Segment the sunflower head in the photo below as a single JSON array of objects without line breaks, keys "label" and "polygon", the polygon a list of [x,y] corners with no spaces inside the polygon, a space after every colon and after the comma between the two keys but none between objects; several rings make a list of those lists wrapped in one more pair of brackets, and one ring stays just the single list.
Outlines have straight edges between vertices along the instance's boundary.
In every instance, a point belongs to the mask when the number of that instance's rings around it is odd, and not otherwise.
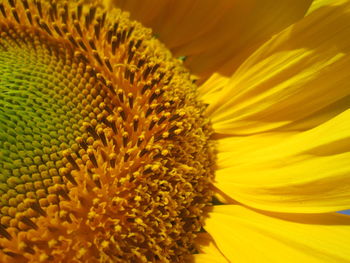
[{"label": "sunflower head", "polygon": [[0,262],[7,262],[112,262],[183,261],[184,256],[194,251],[193,241],[202,224],[204,208],[211,200],[210,184],[213,172],[214,154],[210,124],[204,113],[205,105],[198,100],[193,79],[182,65],[182,61],[173,58],[168,50],[153,36],[150,30],[129,19],[127,14],[115,9],[107,12],[102,6],[95,4],[74,4],[23,0],[0,3],[0,186]]}]

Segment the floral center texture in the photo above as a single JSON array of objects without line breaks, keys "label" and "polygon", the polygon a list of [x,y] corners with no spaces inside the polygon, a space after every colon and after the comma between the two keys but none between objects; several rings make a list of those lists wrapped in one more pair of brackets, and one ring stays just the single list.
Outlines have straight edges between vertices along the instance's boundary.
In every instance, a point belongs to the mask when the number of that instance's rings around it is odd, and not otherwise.
[{"label": "floral center texture", "polygon": [[205,105],[197,99],[196,87],[190,74],[152,34],[151,30],[134,21],[129,20],[128,15],[117,9],[107,11],[96,3],[88,5],[20,0],[0,4],[0,262],[182,262],[194,250],[194,240],[202,225],[204,217],[204,208],[210,204],[212,196],[211,186],[215,156],[213,144],[209,139],[212,133],[210,122],[204,115]]}]

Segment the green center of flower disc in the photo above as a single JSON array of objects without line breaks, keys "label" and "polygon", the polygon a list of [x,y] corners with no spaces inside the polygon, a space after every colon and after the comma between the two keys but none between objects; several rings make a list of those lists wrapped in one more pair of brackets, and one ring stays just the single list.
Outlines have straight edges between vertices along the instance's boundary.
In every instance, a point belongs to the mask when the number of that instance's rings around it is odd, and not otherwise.
[{"label": "green center of flower disc", "polygon": [[153,38],[151,32],[119,10],[108,11],[95,5],[87,6],[23,1],[19,3],[0,4],[0,142],[0,262],[183,262],[187,256],[195,251],[194,240],[202,225],[204,209],[211,201],[211,185],[215,157],[213,144],[209,139],[212,132],[209,122],[204,113],[206,106],[197,100],[196,88],[190,75],[160,42]]},{"label": "green center of flower disc", "polygon": [[[29,33],[26,41],[33,43],[29,47],[13,30],[12,33],[2,33],[2,45],[0,49],[0,72],[1,76],[0,89],[1,134],[0,141],[1,167],[1,187],[14,187],[25,182],[20,175],[43,175],[45,180],[50,176],[44,175],[52,168],[62,167],[60,152],[74,145],[76,137],[82,134],[79,130],[79,124],[84,118],[81,110],[82,106],[77,97],[82,92],[73,83],[73,74],[77,74],[77,69],[62,57],[53,58],[50,50],[43,44],[30,38]],[[6,196],[1,199],[3,205],[8,205]],[[78,84],[83,78],[76,78],[74,83]]]}]

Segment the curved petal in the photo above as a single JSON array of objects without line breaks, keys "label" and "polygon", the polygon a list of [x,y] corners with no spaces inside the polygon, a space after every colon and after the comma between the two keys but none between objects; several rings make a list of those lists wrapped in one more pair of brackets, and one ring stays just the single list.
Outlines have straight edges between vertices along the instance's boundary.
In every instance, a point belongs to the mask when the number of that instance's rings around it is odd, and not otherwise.
[{"label": "curved petal", "polygon": [[249,206],[265,210],[282,212],[307,213],[334,212],[350,208],[350,109],[327,122],[313,129],[300,133],[274,133],[243,137],[235,137],[219,140],[218,169],[216,173],[216,187],[233,199]]},{"label": "curved petal", "polygon": [[222,134],[250,134],[269,131],[275,129],[302,130],[311,128],[327,120],[350,106],[350,75],[348,69],[350,65],[350,9],[350,3],[337,6],[328,6],[317,10],[294,25],[280,33],[254,53],[238,70],[232,77],[229,83],[221,92],[216,94],[216,100],[210,106],[207,112],[211,115],[215,132]]},{"label": "curved petal", "polygon": [[225,258],[217,247],[212,238],[208,233],[200,233],[197,238],[196,241],[196,246],[198,250],[201,253],[192,255],[192,259],[191,262],[198,263],[228,263],[228,260]]},{"label": "curved petal", "polygon": [[205,228],[214,239],[222,253],[228,258],[230,262],[243,263],[253,263],[266,262],[277,263],[281,262],[336,263],[341,263],[350,262],[350,248],[349,244],[350,236],[350,217],[345,215],[337,214],[325,214],[311,215],[295,214],[291,215],[285,214],[260,213],[240,206],[232,205],[223,205],[221,206],[215,206],[210,216],[205,223]]},{"label": "curved petal", "polygon": [[148,1],[134,0],[110,0],[117,6],[131,13],[131,17],[142,22],[146,26],[151,27],[156,34],[173,52],[177,56],[187,56],[186,64],[193,73],[205,78],[215,71],[219,71],[223,74],[231,75],[238,65],[253,52],[256,47],[276,33],[304,16],[311,3],[311,0],[285,0],[281,1],[267,0],[221,0],[217,1],[199,0],[152,0]]},{"label": "curved petal", "polygon": [[[314,0],[307,13],[308,14],[309,14],[318,9],[319,8],[332,4],[332,2],[335,0]],[[345,3],[348,0],[344,0]]]},{"label": "curved petal", "polygon": [[231,78],[225,77],[217,73],[215,73],[210,76],[210,78],[206,81],[205,85],[199,86],[198,91],[199,99],[203,100],[206,103],[210,105],[211,103],[215,102],[215,98],[220,95],[220,93],[225,87],[228,83],[230,79]]}]

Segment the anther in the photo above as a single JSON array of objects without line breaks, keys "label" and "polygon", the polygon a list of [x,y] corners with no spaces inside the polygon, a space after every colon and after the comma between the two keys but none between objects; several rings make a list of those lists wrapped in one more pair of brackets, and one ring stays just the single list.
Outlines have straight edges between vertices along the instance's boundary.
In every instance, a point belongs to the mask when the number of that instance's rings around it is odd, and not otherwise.
[{"label": "anther", "polygon": [[98,166],[98,164],[96,158],[94,154],[94,151],[92,149],[88,149],[87,151],[89,158],[93,164],[96,169]]},{"label": "anther", "polygon": [[113,26],[113,30],[114,34],[116,34],[119,24],[118,22],[115,22]]},{"label": "anther", "polygon": [[35,14],[34,18],[38,26],[41,27],[40,21],[40,17],[36,15]]},{"label": "anther", "polygon": [[153,110],[150,106],[146,112],[145,116],[146,118],[150,115],[152,115],[150,114],[154,111]]},{"label": "anther", "polygon": [[157,65],[154,65],[151,71],[151,74],[154,74],[158,68],[159,68],[160,64],[155,64]]},{"label": "anther", "polygon": [[162,139],[164,139],[162,134],[158,135],[156,135],[154,139],[154,142],[157,142],[161,140]]},{"label": "anther", "polygon": [[128,58],[127,62],[128,62],[129,65],[130,63],[131,62],[133,58],[135,53],[134,52],[130,52]]},{"label": "anther", "polygon": [[17,7],[15,5],[15,1],[13,0],[8,0],[9,3],[12,8],[13,8]]},{"label": "anther", "polygon": [[111,29],[109,30],[108,30],[107,34],[106,39],[109,44],[111,43],[112,36],[113,34],[113,30]]},{"label": "anther", "polygon": [[131,71],[133,72],[130,72],[130,82],[133,86],[134,82],[135,72]]},{"label": "anther", "polygon": [[3,4],[1,2],[0,5],[0,10],[4,18],[7,18],[7,15]]},{"label": "anther", "polygon": [[122,135],[123,144],[124,148],[126,148],[128,141],[128,133],[126,132],[125,131]]},{"label": "anther", "polygon": [[122,117],[123,121],[126,121],[127,117],[126,118],[126,113],[124,111],[122,107],[118,107],[117,110],[120,116]]},{"label": "anther", "polygon": [[82,37],[83,37],[83,35],[80,25],[80,24],[77,20],[75,21],[74,22],[74,26],[78,34]]},{"label": "anther", "polygon": [[62,24],[67,24],[68,20],[68,16],[64,10],[62,10],[58,13],[60,13],[60,17],[61,17]]},{"label": "anther", "polygon": [[22,3],[25,9],[29,9],[28,1],[26,0],[22,0]]},{"label": "anther", "polygon": [[149,102],[150,105],[153,101],[153,100],[157,98],[157,94],[154,92],[153,92],[149,99],[148,103]]},{"label": "anther", "polygon": [[66,151],[63,151],[63,156],[67,158],[67,160],[71,163],[74,168],[74,169],[78,170],[80,169],[77,163],[75,162],[74,158],[73,158],[68,150],[64,150]]},{"label": "anther", "polygon": [[138,129],[139,121],[139,116],[137,115],[135,115],[133,119],[133,129],[135,133]]},{"label": "anther", "polygon": [[17,12],[15,8],[11,8],[11,11],[16,21],[20,24],[20,22]]},{"label": "anther", "polygon": [[119,42],[117,37],[115,36],[113,36],[112,39],[112,54],[115,55],[116,48],[119,46]]},{"label": "anther", "polygon": [[103,63],[97,51],[95,50],[92,51],[92,52],[95,58],[102,67],[103,65]]},{"label": "anther", "polygon": [[66,34],[68,33],[68,28],[66,24],[64,23],[62,23],[61,26],[62,31]]},{"label": "anther", "polygon": [[134,99],[133,98],[133,94],[132,93],[128,93],[128,98],[129,106],[132,110],[133,106],[133,103]]},{"label": "anther", "polygon": [[160,153],[155,154],[152,158],[154,160],[158,159],[162,157],[162,154]]},{"label": "anther", "polygon": [[127,34],[127,38],[129,38],[133,32],[135,28],[136,27],[131,27],[128,32]]},{"label": "anther", "polygon": [[139,137],[137,143],[137,147],[139,147],[145,139],[146,138],[142,135],[140,136]]},{"label": "anther", "polygon": [[145,154],[149,153],[149,150],[148,150],[145,148],[141,150],[139,154],[139,157],[143,157]]},{"label": "anther", "polygon": [[72,34],[68,33],[67,36],[70,42],[76,47],[78,47],[78,45],[74,38],[73,38]]},{"label": "anther", "polygon": [[94,174],[93,173],[92,178],[96,186],[101,189],[102,187],[100,180],[100,176],[98,174]]},{"label": "anther", "polygon": [[122,103],[124,103],[124,91],[122,89],[118,89],[117,93],[118,95],[119,101]]},{"label": "anther", "polygon": [[130,154],[129,153],[125,153],[124,158],[124,162],[127,162],[130,156]]},{"label": "anther", "polygon": [[87,150],[88,146],[86,142],[82,137],[78,137],[76,140],[81,147],[85,150]]},{"label": "anther", "polygon": [[40,22],[42,28],[50,35],[52,36],[52,33],[47,24],[43,21],[41,21],[41,24]]},{"label": "anther", "polygon": [[56,191],[57,195],[61,196],[66,200],[70,200],[70,197],[69,197],[67,192],[62,188],[60,188],[57,192]]},{"label": "anther", "polygon": [[116,93],[114,86],[113,88],[113,83],[109,81],[107,81],[106,85],[109,90],[115,95]]},{"label": "anther", "polygon": [[122,31],[121,36],[121,41],[123,44],[126,40],[127,33],[126,29]]},{"label": "anther", "polygon": [[56,19],[57,19],[58,15],[57,10],[57,3],[54,1],[50,1],[51,8]]},{"label": "anther", "polygon": [[85,122],[84,124],[83,122],[83,125],[88,132],[92,135],[95,140],[97,140],[99,137],[95,130],[95,128],[90,125],[91,124]]},{"label": "anther", "polygon": [[74,55],[76,58],[81,60],[85,63],[89,62],[88,61],[88,59],[83,55],[84,54],[79,51],[75,51]]},{"label": "anther", "polygon": [[147,167],[143,172],[144,175],[150,174],[152,172],[152,168],[151,167]]},{"label": "anther", "polygon": [[117,129],[116,124],[114,120],[113,120],[110,122],[111,126],[111,127],[115,135],[117,134]]},{"label": "anther", "polygon": [[147,79],[147,78],[150,73],[152,69],[152,68],[148,66],[144,71],[143,74],[143,78],[144,80]]},{"label": "anther", "polygon": [[23,248],[23,251],[29,253],[33,255],[35,254],[35,250],[32,248],[28,246],[27,246]]},{"label": "anther", "polygon": [[90,21],[94,20],[96,12],[96,7],[94,6],[90,8],[89,13]]},{"label": "anther", "polygon": [[142,39],[140,39],[136,42],[135,46],[137,50],[141,45],[142,43]]},{"label": "anther", "polygon": [[165,108],[165,106],[163,105],[161,105],[157,107],[156,112],[158,114],[164,110]]},{"label": "anther", "polygon": [[78,39],[78,43],[80,47],[84,49],[86,52],[87,50],[87,48],[84,43],[82,39]]},{"label": "anther", "polygon": [[103,109],[107,111],[109,114],[113,114],[113,112],[111,108],[106,105],[103,105]]},{"label": "anther", "polygon": [[171,118],[170,116],[169,122],[171,122],[181,117],[180,116],[179,114],[177,114],[173,115]]},{"label": "anther", "polygon": [[90,47],[94,50],[96,50],[96,47],[93,39],[90,39],[89,42]]},{"label": "anther", "polygon": [[85,16],[85,26],[88,31],[91,21],[90,16],[91,15],[87,14]]},{"label": "anther", "polygon": [[96,23],[94,26],[94,30],[96,39],[99,39],[100,33],[100,23]]},{"label": "anther", "polygon": [[59,169],[59,171],[60,175],[67,178],[73,185],[77,185],[77,183],[72,175],[70,170],[67,168],[66,168],[63,167]]},{"label": "anther", "polygon": [[8,256],[12,257],[13,258],[17,258],[17,259],[22,257],[23,259],[23,256],[17,253],[6,250],[7,251],[3,250],[1,251]]},{"label": "anther", "polygon": [[82,6],[83,8],[82,4],[79,4],[77,7],[77,19],[80,20],[82,13]]},{"label": "anther", "polygon": [[47,215],[45,211],[41,208],[40,204],[36,202],[34,202],[30,204],[30,207],[35,211],[40,214],[40,215],[45,216]]},{"label": "anther", "polygon": [[152,130],[156,123],[157,123],[158,119],[159,118],[154,117],[150,123],[148,130],[150,130],[148,131]]},{"label": "anther", "polygon": [[145,61],[144,59],[140,59],[138,62],[137,67],[140,68],[144,65]]},{"label": "anther", "polygon": [[62,38],[63,35],[60,29],[57,24],[53,23],[53,26],[58,35],[60,35]]},{"label": "anther", "polygon": [[150,88],[150,86],[146,84],[145,84],[141,91],[141,95],[143,95],[146,91],[146,90]]},{"label": "anther", "polygon": [[152,79],[150,87],[151,87],[151,90],[157,83],[157,79]]},{"label": "anther", "polygon": [[101,21],[100,22],[100,26],[103,28],[105,26],[106,16],[107,18],[107,14],[105,11],[102,15]]},{"label": "anther", "polygon": [[160,125],[165,121],[167,117],[163,115],[159,120],[157,124]]},{"label": "anther", "polygon": [[125,68],[124,77],[127,81],[128,80],[130,75],[130,71],[128,67]]},{"label": "anther", "polygon": [[105,64],[110,72],[112,73],[113,71],[113,69],[111,65],[108,57],[105,57],[104,60]]},{"label": "anther", "polygon": [[98,79],[99,80],[103,83],[103,85],[107,86],[107,82],[101,73],[97,73],[96,76]]},{"label": "anther", "polygon": [[4,227],[1,223],[0,225],[0,235],[4,237],[9,240],[13,239],[12,238],[11,236],[7,231],[5,227],[5,225]]},{"label": "anther", "polygon": [[116,159],[117,157],[115,153],[111,153],[109,156],[110,162],[111,167],[114,168],[116,163]]},{"label": "anther", "polygon": [[38,230],[38,227],[32,220],[25,216],[24,216],[19,220],[22,222],[32,228],[36,230],[37,228]]},{"label": "anther", "polygon": [[105,134],[102,128],[99,128],[98,130],[98,134],[101,139],[102,142],[104,146],[107,146],[107,142]]},{"label": "anther", "polygon": [[65,1],[63,9],[64,11],[65,20],[68,21],[69,16],[68,7],[68,3],[66,2]]},{"label": "anther", "polygon": [[32,25],[33,23],[31,12],[28,10],[26,10],[26,16],[30,24]]},{"label": "anther", "polygon": [[40,18],[43,18],[42,9],[41,2],[37,0],[36,2],[35,0],[36,5]]}]

